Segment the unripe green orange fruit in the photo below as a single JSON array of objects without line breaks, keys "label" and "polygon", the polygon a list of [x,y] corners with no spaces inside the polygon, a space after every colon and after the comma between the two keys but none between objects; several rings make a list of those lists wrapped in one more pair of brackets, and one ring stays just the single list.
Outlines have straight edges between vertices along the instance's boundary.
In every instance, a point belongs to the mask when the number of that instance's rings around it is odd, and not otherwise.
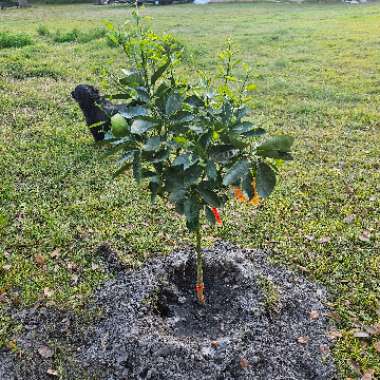
[{"label": "unripe green orange fruit", "polygon": [[123,137],[127,135],[129,131],[129,126],[125,118],[120,114],[117,114],[111,117],[111,128],[112,134],[116,137]]}]

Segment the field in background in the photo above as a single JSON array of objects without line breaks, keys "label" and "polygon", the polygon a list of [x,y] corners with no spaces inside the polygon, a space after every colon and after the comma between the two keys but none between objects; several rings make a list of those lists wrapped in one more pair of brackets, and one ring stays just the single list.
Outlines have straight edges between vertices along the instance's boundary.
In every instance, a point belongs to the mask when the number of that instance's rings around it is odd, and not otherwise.
[{"label": "field in background", "polygon": [[[209,243],[220,237],[246,246],[270,248],[279,262],[326,285],[332,296],[331,305],[337,311],[333,315],[341,332],[334,353],[343,378],[373,373],[374,379],[380,377],[380,337],[357,338],[357,332],[380,323],[380,53],[380,3],[362,6],[334,5],[295,5],[274,4],[219,4],[205,6],[183,5],[144,8],[142,12],[153,17],[153,26],[157,31],[173,33],[188,45],[198,67],[212,72],[218,51],[222,48],[226,37],[231,36],[239,47],[241,58],[255,66],[256,106],[252,119],[272,133],[286,133],[296,136],[295,161],[283,167],[279,186],[272,197],[257,210],[233,203],[222,213],[224,227],[209,231]],[[120,24],[129,17],[128,7],[105,7],[83,4],[64,6],[38,6],[22,10],[10,9],[0,13],[0,32],[26,33],[31,36],[33,43],[22,48],[3,48],[0,52],[0,344],[9,344],[14,328],[10,316],[1,312],[7,301],[25,306],[43,298],[60,306],[79,309],[92,290],[106,275],[95,252],[97,246],[105,240],[118,252],[122,260],[132,266],[140,265],[146,258],[189,241],[183,223],[166,204],[159,204],[156,212],[152,214],[148,195],[128,177],[113,181],[111,161],[103,157],[104,149],[94,146],[77,107],[70,97],[70,92],[77,83],[92,83],[105,89],[104,68],[119,68],[124,62],[123,56],[102,38],[79,42],[56,42],[50,37],[37,35],[37,28],[42,25],[52,32],[59,28],[61,35],[74,29],[91,34],[104,18]]]}]

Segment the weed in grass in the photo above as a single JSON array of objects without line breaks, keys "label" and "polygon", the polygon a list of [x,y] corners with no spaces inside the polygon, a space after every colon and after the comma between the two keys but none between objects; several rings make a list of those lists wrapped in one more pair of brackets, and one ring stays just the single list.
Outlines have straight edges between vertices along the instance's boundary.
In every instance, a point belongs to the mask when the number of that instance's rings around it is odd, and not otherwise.
[{"label": "weed in grass", "polygon": [[258,283],[262,291],[266,310],[270,313],[277,313],[279,310],[281,297],[278,289],[271,279],[263,275],[258,277]]},{"label": "weed in grass", "polygon": [[66,43],[73,42],[82,43],[86,43],[105,37],[106,33],[105,29],[101,27],[97,27],[86,31],[81,31],[76,28],[66,32],[62,32],[61,30],[57,30],[54,34],[49,33],[53,42],[60,43]]},{"label": "weed in grass", "polygon": [[52,40],[57,43],[63,43],[72,42],[76,42],[78,38],[79,34],[79,30],[75,28],[70,31],[66,32],[63,32],[59,30],[56,31],[52,37]]},{"label": "weed in grass", "polygon": [[0,32],[0,49],[11,48],[18,48],[33,44],[33,41],[30,35],[23,33]]},{"label": "weed in grass", "polygon": [[39,36],[41,36],[45,37],[50,36],[50,32],[47,26],[45,25],[40,24],[37,28],[37,32]]}]

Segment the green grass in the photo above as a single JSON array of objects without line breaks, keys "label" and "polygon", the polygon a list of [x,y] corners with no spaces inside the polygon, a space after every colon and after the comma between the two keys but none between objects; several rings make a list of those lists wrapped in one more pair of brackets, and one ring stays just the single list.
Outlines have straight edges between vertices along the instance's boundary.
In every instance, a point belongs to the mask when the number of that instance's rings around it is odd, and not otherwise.
[{"label": "green grass", "polygon": [[33,42],[31,38],[28,34],[20,33],[14,34],[16,33],[4,32],[0,32],[0,49],[13,48],[18,48],[23,47],[29,45],[31,45]]},{"label": "green grass", "polygon": [[[250,247],[271,248],[279,262],[327,286],[343,336],[333,350],[342,377],[359,378],[356,368],[363,372],[374,369],[376,378],[380,378],[380,355],[375,351],[376,336],[371,341],[353,338],[352,329],[380,323],[380,84],[379,80],[380,64],[380,3],[366,6],[265,4],[225,4],[204,6],[182,5],[146,8],[143,13],[154,17],[153,25],[156,30],[172,32],[188,45],[199,67],[212,71],[225,37],[231,35],[240,48],[240,57],[255,67],[256,107],[252,119],[271,133],[287,133],[296,137],[295,161],[283,167],[279,185],[273,196],[257,210],[233,203],[222,213],[224,227],[207,230],[208,243],[219,237]],[[98,7],[89,5],[37,6],[30,9],[0,11],[0,32],[27,33],[36,43],[21,49],[0,49],[0,298],[27,306],[44,297],[44,288],[55,290],[48,300],[62,307],[78,308],[94,288],[106,276],[94,251],[99,243],[108,241],[126,263],[135,267],[149,257],[190,241],[183,223],[168,205],[162,204],[152,213],[146,192],[135,185],[130,177],[112,181],[113,161],[103,158],[104,149],[94,146],[78,109],[68,94],[76,84],[89,82],[106,89],[103,73],[106,68],[118,69],[125,60],[103,38],[91,40],[87,43],[57,43],[37,33],[38,25],[65,33],[75,30],[86,33],[101,25],[103,19],[122,23],[128,16],[128,7]],[[5,343],[11,339],[13,327],[10,316],[0,316],[0,342]],[[42,255],[45,261],[42,265],[36,262],[36,255]]]}]

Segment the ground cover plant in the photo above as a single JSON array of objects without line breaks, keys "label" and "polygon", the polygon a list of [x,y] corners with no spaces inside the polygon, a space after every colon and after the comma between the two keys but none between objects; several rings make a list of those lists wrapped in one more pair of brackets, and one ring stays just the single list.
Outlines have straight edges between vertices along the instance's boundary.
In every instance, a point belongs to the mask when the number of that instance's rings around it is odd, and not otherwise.
[{"label": "ground cover plant", "polygon": [[29,45],[31,45],[33,42],[32,38],[27,34],[19,33],[15,33],[5,32],[5,31],[0,33],[0,49],[11,48],[17,48]]},{"label": "ground cover plant", "polygon": [[[332,295],[331,304],[339,331],[335,335],[334,355],[343,378],[378,377],[380,369],[377,337],[373,333],[379,318],[379,148],[380,144],[378,78],[379,3],[355,7],[344,5],[224,4],[197,8],[191,5],[147,8],[143,13],[154,16],[154,29],[174,33],[190,47],[201,69],[213,69],[216,63],[216,52],[223,48],[224,36],[231,34],[242,49],[240,55],[245,61],[254,63],[254,81],[257,86],[253,115],[258,126],[267,129],[270,134],[286,134],[297,136],[295,148],[300,158],[281,168],[278,188],[258,212],[243,203],[232,204],[222,211],[223,226],[207,236],[207,244],[219,237],[247,246],[269,248],[277,260],[326,285]],[[18,49],[8,48],[0,50],[0,148],[1,158],[0,223],[1,309],[10,304],[29,305],[38,300],[79,310],[94,287],[109,275],[93,252],[100,243],[108,241],[126,265],[136,267],[157,252],[169,252],[187,236],[180,219],[161,202],[156,205],[162,217],[151,213],[149,195],[138,191],[129,175],[112,182],[111,159],[101,159],[106,150],[94,147],[86,126],[78,124],[82,117],[69,95],[75,84],[85,81],[107,89],[107,82],[102,82],[100,67],[121,67],[121,59],[115,49],[108,48],[105,40],[92,41],[86,44],[52,44],[36,36],[37,27],[42,22],[51,30],[91,30],[105,18],[120,24],[128,17],[129,9],[74,5],[70,6],[36,6],[27,10],[10,10],[0,14],[0,31],[35,35],[38,43]],[[12,333],[20,327],[8,314],[1,313],[1,343],[12,347]],[[32,72],[33,65],[59,73],[56,77],[24,75]],[[13,63],[19,61],[19,70]]]},{"label": "ground cover plant", "polygon": [[91,29],[87,31],[82,31],[77,28],[74,28],[71,30],[63,32],[61,30],[57,29],[53,32],[48,29],[45,25],[42,24],[38,26],[37,30],[38,36],[45,37],[56,43],[63,43],[72,42],[85,43],[105,37],[106,33],[106,29],[103,27],[98,27]]}]

